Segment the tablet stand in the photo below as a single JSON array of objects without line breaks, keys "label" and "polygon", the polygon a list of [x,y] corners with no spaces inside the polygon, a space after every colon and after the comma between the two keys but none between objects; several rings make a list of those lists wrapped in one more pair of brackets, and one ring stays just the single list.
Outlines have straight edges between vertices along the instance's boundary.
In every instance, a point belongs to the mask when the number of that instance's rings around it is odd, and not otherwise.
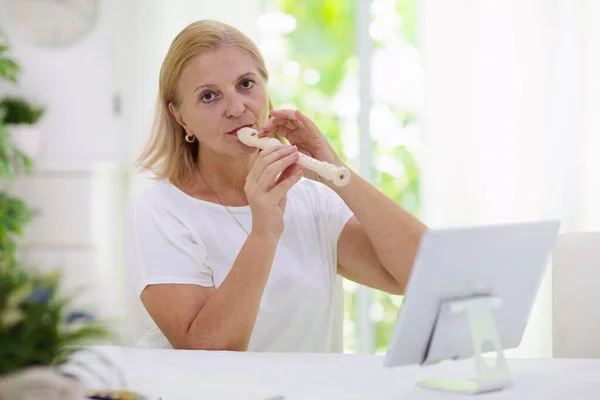
[{"label": "tablet stand", "polygon": [[[466,315],[471,338],[476,370],[476,379],[440,379],[421,381],[416,384],[423,388],[462,393],[475,394],[503,389],[511,384],[511,377],[500,341],[492,310],[501,306],[501,299],[489,296],[478,296],[443,302],[440,306],[432,337],[424,360],[424,364],[435,362],[448,358],[447,351],[452,340],[448,338],[455,332],[457,323],[464,324]],[[482,355],[486,344],[492,344],[497,357],[485,360]]]}]

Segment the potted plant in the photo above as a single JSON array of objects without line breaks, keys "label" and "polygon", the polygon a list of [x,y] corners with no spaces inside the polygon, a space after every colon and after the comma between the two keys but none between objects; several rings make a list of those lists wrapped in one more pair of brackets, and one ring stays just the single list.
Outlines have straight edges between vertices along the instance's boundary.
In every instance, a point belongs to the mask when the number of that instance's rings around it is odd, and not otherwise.
[{"label": "potted plant", "polygon": [[42,274],[30,271],[26,272],[20,268],[9,268],[0,264],[0,398],[10,400],[35,398],[54,399],[84,399],[85,389],[79,380],[61,371],[61,367],[71,361],[71,356],[80,351],[92,340],[103,340],[110,338],[110,332],[102,323],[93,319],[91,315],[84,312],[68,311],[70,299],[59,294],[59,273]]},{"label": "potted plant", "polygon": [[[60,367],[69,362],[71,356],[92,340],[111,338],[108,328],[88,314],[69,310],[71,299],[60,294],[59,285],[60,281],[58,272],[42,274],[25,267],[19,260],[17,238],[22,235],[24,226],[31,220],[31,213],[23,200],[10,194],[10,183],[21,173],[29,173],[33,165],[30,155],[26,154],[13,139],[15,126],[35,124],[43,114],[43,109],[31,105],[25,100],[15,97],[0,97],[0,399],[5,400],[28,399],[82,399],[84,395],[83,385],[75,378],[62,372]],[[8,46],[0,33],[0,78],[16,84],[19,71],[18,64],[7,57]]]}]

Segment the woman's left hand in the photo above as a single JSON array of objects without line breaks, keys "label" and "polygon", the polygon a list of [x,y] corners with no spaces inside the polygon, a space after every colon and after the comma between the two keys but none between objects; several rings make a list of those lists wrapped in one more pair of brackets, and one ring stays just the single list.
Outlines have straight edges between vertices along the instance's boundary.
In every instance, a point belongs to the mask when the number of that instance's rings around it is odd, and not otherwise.
[{"label": "woman's left hand", "polygon": [[[262,137],[274,132],[284,137],[301,152],[315,159],[337,165],[342,165],[341,161],[334,150],[325,137],[313,121],[297,110],[285,109],[271,111],[271,118],[258,134]],[[304,176],[314,180],[321,181],[320,177],[314,172],[304,169]]]}]

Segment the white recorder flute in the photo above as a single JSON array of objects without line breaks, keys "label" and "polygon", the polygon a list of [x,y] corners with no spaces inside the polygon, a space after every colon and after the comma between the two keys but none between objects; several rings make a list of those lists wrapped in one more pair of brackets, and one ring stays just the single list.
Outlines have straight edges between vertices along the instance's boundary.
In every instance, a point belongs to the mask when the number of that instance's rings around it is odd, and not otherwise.
[{"label": "white recorder flute", "polygon": [[[351,175],[347,168],[320,161],[310,157],[300,152],[297,163],[303,167],[315,172],[324,178],[333,182],[336,186],[341,187],[347,185]],[[274,138],[266,137],[262,138],[258,137],[258,131],[248,127],[243,127],[236,134],[241,142],[248,146],[255,147],[263,150],[270,147],[283,145],[280,141]]]}]

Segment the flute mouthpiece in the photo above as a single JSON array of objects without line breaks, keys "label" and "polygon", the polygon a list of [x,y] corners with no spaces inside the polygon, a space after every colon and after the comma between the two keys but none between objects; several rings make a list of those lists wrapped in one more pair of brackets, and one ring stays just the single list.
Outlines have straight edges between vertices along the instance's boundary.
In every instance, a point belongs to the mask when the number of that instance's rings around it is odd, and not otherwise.
[{"label": "flute mouthpiece", "polygon": [[243,127],[237,131],[237,135],[239,140],[243,143],[249,146],[253,146],[256,139],[259,139],[258,135],[258,131],[252,128],[248,127]]}]

